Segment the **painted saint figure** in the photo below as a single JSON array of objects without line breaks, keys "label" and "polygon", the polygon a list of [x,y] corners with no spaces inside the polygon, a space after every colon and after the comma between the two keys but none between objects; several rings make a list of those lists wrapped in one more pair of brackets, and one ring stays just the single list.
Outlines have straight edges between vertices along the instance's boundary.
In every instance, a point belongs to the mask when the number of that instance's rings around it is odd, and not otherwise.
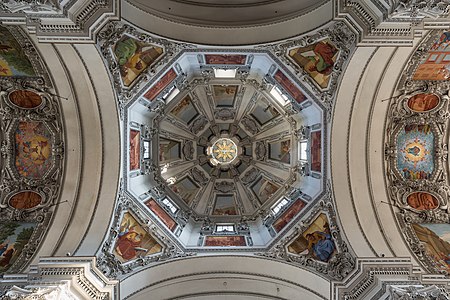
[{"label": "painted saint figure", "polygon": [[327,226],[325,232],[320,231],[316,231],[312,233],[306,235],[306,239],[308,240],[308,247],[307,245],[308,253],[314,257],[322,261],[327,262],[331,257],[335,249],[334,243],[332,240],[331,235],[327,229]]},{"label": "painted saint figure", "polygon": [[115,250],[124,260],[128,260],[132,259],[136,257],[138,253],[138,251],[142,251],[146,252],[149,250],[140,247],[142,238],[140,234],[133,230],[135,226],[130,226],[130,220],[128,220],[124,227],[121,228],[117,241]]}]

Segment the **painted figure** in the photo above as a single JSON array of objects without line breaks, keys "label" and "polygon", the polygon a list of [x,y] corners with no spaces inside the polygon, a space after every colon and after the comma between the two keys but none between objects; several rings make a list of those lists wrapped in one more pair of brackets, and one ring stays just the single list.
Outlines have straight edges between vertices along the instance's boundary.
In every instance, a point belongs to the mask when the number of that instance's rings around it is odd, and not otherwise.
[{"label": "painted figure", "polygon": [[142,251],[146,252],[149,250],[141,247],[140,248],[142,239],[140,234],[133,230],[135,226],[130,226],[130,220],[128,219],[124,227],[121,228],[117,241],[116,248],[117,253],[125,260],[129,260],[134,258],[138,255],[138,251]]}]

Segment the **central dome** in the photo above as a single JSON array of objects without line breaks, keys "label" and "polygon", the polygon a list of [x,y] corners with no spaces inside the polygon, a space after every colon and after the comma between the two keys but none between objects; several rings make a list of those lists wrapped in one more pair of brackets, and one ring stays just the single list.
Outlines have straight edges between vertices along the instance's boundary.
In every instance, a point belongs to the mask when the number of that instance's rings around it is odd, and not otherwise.
[{"label": "central dome", "polygon": [[221,166],[227,165],[233,162],[237,158],[238,154],[238,148],[233,140],[229,138],[220,138],[215,141],[212,146],[207,149],[208,155],[211,155],[211,160],[210,160],[213,165],[223,165]]}]

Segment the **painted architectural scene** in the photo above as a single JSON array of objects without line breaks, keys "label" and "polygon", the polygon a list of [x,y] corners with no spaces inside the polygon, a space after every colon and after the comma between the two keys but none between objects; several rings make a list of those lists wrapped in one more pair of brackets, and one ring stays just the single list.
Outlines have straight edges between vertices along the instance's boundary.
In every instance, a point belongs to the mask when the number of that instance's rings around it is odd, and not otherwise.
[{"label": "painted architectural scene", "polygon": [[416,234],[418,239],[422,242],[425,247],[426,253],[435,261],[437,268],[445,271],[450,272],[450,224],[412,224],[412,228],[413,228]]},{"label": "painted architectural scene", "polygon": [[174,161],[180,159],[181,159],[181,147],[180,142],[174,141],[169,139],[161,138],[159,140],[159,160],[161,163]]},{"label": "painted architectural scene", "polygon": [[423,63],[421,63],[415,72],[413,78],[415,80],[446,80],[450,78],[450,31],[443,31],[442,33],[429,50]]},{"label": "painted architectural scene", "polygon": [[189,125],[199,114],[197,110],[192,101],[191,97],[188,95],[186,95],[170,112],[170,114],[176,117],[181,120],[185,123]]},{"label": "painted architectural scene", "polygon": [[23,50],[23,48],[17,41],[7,28],[0,26],[0,76],[37,76],[30,61]]},{"label": "painted architectural scene", "polygon": [[39,194],[35,192],[31,191],[23,191],[13,195],[8,201],[10,206],[16,209],[21,210],[30,209],[35,207],[42,203],[42,196]]},{"label": "painted architectural scene", "polygon": [[297,199],[294,204],[293,204],[273,223],[273,227],[276,232],[280,232],[286,225],[290,223],[293,218],[298,215],[299,212],[305,207],[307,203],[301,199]]},{"label": "painted architectural scene", "polygon": [[130,155],[130,170],[136,170],[140,169],[140,131],[136,130],[130,130],[130,141],[129,139],[130,145],[129,153]]},{"label": "painted architectural scene", "polygon": [[151,101],[153,101],[155,97],[159,95],[168,85],[172,83],[172,81],[176,79],[177,75],[174,69],[171,69],[161,77],[159,81],[154,84],[144,95],[145,98]]},{"label": "painted architectural scene", "polygon": [[235,215],[238,213],[237,212],[234,200],[234,195],[230,194],[231,195],[218,195],[216,196],[216,200],[214,206],[213,215]]},{"label": "painted architectural scene", "polygon": [[311,162],[311,170],[317,172],[321,172],[322,158],[322,135],[321,131],[316,131],[311,133],[311,144],[310,148]]},{"label": "painted architectural scene", "polygon": [[51,157],[52,147],[51,135],[43,122],[25,121],[20,121],[15,133],[15,166],[19,174],[24,177],[34,179],[41,179],[50,168],[52,165]]},{"label": "painted architectural scene", "polygon": [[32,223],[22,223],[14,221],[8,221],[0,223],[0,274],[6,272],[14,263],[20,255],[22,251],[29,241],[33,233],[36,224]]},{"label": "painted architectural scene", "polygon": [[328,262],[332,256],[336,249],[336,247],[331,235],[328,220],[326,214],[320,214],[308,228],[308,229],[295,239],[292,243],[288,245],[288,251],[293,254],[302,255],[307,255],[319,261]]},{"label": "painted architectural scene", "polygon": [[253,192],[260,202],[260,203],[264,203],[268,200],[279,190],[280,186],[272,182],[268,179],[264,177],[260,177],[256,182],[251,188]]},{"label": "painted architectural scene", "polygon": [[306,100],[307,98],[299,88],[281,71],[279,70],[275,73],[274,78],[290,95],[291,95],[296,102],[300,103]]},{"label": "painted architectural scene", "polygon": [[269,158],[273,160],[280,161],[280,162],[289,164],[291,161],[291,140],[289,139],[290,140],[279,141],[271,143],[269,143]]},{"label": "painted architectural scene", "polygon": [[433,109],[439,105],[440,101],[439,97],[437,95],[428,93],[422,93],[415,95],[408,99],[407,104],[408,108],[415,112],[425,112],[429,111]]},{"label": "painted architectural scene", "polygon": [[308,46],[295,48],[289,51],[288,55],[294,60],[296,64],[303,68],[314,80],[321,88],[327,88],[330,80],[331,74],[339,52],[337,48],[333,45],[329,39],[323,40]]},{"label": "painted architectural scene", "polygon": [[150,199],[149,201],[145,202],[145,204],[160,220],[163,223],[172,231],[176,228],[177,224],[162,207],[159,206],[154,199]]},{"label": "painted architectural scene", "polygon": [[204,246],[218,247],[237,246],[245,246],[247,245],[244,236],[206,236]]},{"label": "painted architectural scene", "polygon": [[163,48],[157,46],[142,42],[128,36],[125,36],[117,42],[114,47],[114,53],[119,64],[121,77],[124,85],[129,87],[133,82],[146,68],[154,63],[163,53]]},{"label": "painted architectural scene", "polygon": [[142,257],[158,253],[162,251],[162,247],[153,236],[148,233],[144,228],[130,213],[126,212],[123,216],[120,226],[119,232],[116,240],[113,253],[120,262],[124,263],[139,257]]},{"label": "painted architectural scene", "polygon": [[196,195],[200,189],[192,180],[190,177],[185,177],[178,181],[171,186],[172,191],[178,195],[186,204],[190,205],[194,199]]},{"label": "painted architectural scene", "polygon": [[429,193],[425,192],[415,192],[407,196],[407,204],[413,209],[420,211],[426,210],[430,210],[434,209],[438,207],[439,203],[438,199],[436,199],[436,197]]},{"label": "painted architectural scene", "polygon": [[26,90],[16,90],[12,92],[8,95],[10,102],[16,106],[25,109],[32,109],[37,107],[41,105],[43,101],[40,95],[32,91]]},{"label": "painted architectural scene", "polygon": [[259,100],[256,103],[250,114],[258,123],[262,126],[266,124],[274,119],[280,115],[280,114],[274,106],[267,103],[267,102]]},{"label": "painted architectural scene", "polygon": [[236,85],[213,85],[212,87],[213,93],[213,97],[217,107],[231,107],[234,105],[236,96],[237,94],[238,86]]},{"label": "painted architectural scene", "polygon": [[397,167],[399,171],[405,179],[415,180],[418,179],[427,179],[431,178],[434,168],[434,135],[430,125],[418,125],[415,124],[411,125],[405,125],[405,126],[398,135],[397,140]]},{"label": "painted architectural scene", "polygon": [[246,60],[247,55],[235,54],[236,55],[230,54],[205,54],[205,58],[206,64],[215,65],[244,65]]}]

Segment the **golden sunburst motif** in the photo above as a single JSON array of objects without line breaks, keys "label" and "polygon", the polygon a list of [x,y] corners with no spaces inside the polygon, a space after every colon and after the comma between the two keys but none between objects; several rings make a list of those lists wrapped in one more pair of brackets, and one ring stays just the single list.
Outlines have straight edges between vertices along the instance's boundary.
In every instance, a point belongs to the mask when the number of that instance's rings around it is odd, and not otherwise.
[{"label": "golden sunburst motif", "polygon": [[230,139],[226,138],[221,138],[214,143],[212,147],[212,153],[211,153],[214,159],[218,161],[220,163],[224,164],[232,162],[236,157],[237,155],[237,147],[235,143]]}]

